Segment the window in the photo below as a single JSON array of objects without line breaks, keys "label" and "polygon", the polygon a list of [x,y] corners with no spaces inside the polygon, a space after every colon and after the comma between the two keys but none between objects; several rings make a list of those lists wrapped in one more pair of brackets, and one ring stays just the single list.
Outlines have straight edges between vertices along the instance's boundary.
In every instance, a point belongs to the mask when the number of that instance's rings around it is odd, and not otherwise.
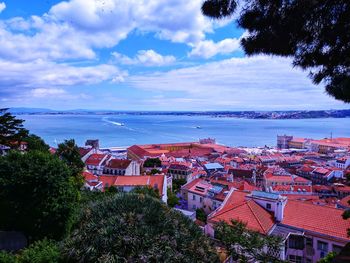
[{"label": "window", "polygon": [[332,251],[338,254],[339,254],[342,249],[342,247],[337,245],[334,245],[333,243],[332,250]]},{"label": "window", "polygon": [[293,255],[289,255],[289,261],[298,263],[302,263],[302,257],[300,256]]},{"label": "window", "polygon": [[201,196],[200,198],[200,202],[202,203],[203,202],[203,198]]},{"label": "window", "polygon": [[318,241],[317,244],[317,249],[321,251],[328,252],[328,243],[320,241]]},{"label": "window", "polygon": [[313,246],[313,239],[311,238],[306,238],[306,246],[314,247]]},{"label": "window", "polygon": [[194,200],[196,200],[196,196],[194,194],[192,198]]},{"label": "window", "polygon": [[196,210],[196,205],[193,205],[192,209],[193,207],[193,210]]},{"label": "window", "polygon": [[266,203],[266,208],[269,210],[271,210],[271,204],[270,203]]},{"label": "window", "polygon": [[289,248],[293,249],[302,250],[304,249],[304,237],[302,236],[294,235],[290,235],[289,240],[288,239]]}]

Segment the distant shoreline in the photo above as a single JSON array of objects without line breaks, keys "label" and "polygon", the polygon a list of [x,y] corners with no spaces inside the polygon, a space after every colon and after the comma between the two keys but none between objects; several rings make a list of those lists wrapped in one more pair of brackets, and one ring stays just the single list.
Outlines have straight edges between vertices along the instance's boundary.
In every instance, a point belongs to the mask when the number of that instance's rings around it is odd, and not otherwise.
[{"label": "distant shoreline", "polygon": [[344,110],[335,110],[301,111],[178,111],[174,112],[164,111],[110,111],[78,110],[74,110],[60,111],[45,109],[12,108],[8,110],[16,115],[112,115],[151,115],[188,116],[208,116],[216,118],[228,118],[255,119],[305,119],[328,118],[346,118],[350,117],[350,109]]}]

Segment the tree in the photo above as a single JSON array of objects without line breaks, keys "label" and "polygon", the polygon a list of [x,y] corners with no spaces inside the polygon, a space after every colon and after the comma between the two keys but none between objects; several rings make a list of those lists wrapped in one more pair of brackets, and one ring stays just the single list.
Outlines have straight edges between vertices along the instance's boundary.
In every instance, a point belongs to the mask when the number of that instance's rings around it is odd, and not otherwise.
[{"label": "tree", "polygon": [[268,248],[268,250],[279,251],[281,246],[281,239],[277,237],[273,236],[264,236],[257,232],[252,231],[247,229],[245,224],[239,221],[232,220],[230,225],[224,222],[219,222],[215,228],[215,237],[221,241],[224,245],[227,250],[234,261],[243,262],[247,262],[249,258],[259,262],[279,262],[280,260],[276,257],[271,254],[264,251],[264,248]]},{"label": "tree", "polygon": [[161,167],[161,162],[159,158],[150,158],[146,159],[146,160],[143,165],[143,167],[151,168],[156,167]]},{"label": "tree", "polygon": [[4,251],[0,253],[0,263],[56,263],[61,262],[61,253],[59,247],[56,242],[51,240],[44,239],[40,241],[36,241],[27,248],[18,252],[15,256],[15,254],[8,253]]},{"label": "tree", "polygon": [[168,187],[167,192],[167,203],[169,207],[175,207],[175,205],[179,204],[179,199],[174,192],[172,192]]},{"label": "tree", "polygon": [[339,100],[350,102],[350,21],[350,4],[349,0],[327,1],[307,1],[303,0],[285,1],[251,0],[206,0],[202,6],[202,12],[206,15],[213,18],[220,18],[231,16],[236,10],[239,3],[242,7],[237,21],[239,26],[246,30],[247,34],[242,38],[241,43],[247,55],[261,54],[275,55],[293,58],[293,65],[310,71],[310,76],[315,84],[324,83],[327,93]]},{"label": "tree", "polygon": [[159,199],[160,197],[159,189],[155,189],[151,187],[147,186],[149,187],[136,187],[131,191],[134,193],[146,195]]},{"label": "tree", "polygon": [[81,159],[78,146],[75,144],[75,140],[73,139],[69,139],[71,140],[65,140],[64,143],[60,143],[57,148],[56,155],[68,165],[71,169],[75,178],[76,178],[77,185],[80,187],[83,185],[83,180],[82,175],[83,169],[85,166],[84,162]]},{"label": "tree", "polygon": [[186,179],[181,178],[179,179],[173,179],[172,183],[173,189],[173,190],[175,193],[179,192],[179,189],[180,191],[182,185],[186,184],[187,180],[186,182]]},{"label": "tree", "polygon": [[60,238],[68,233],[72,224],[75,209],[79,196],[79,191],[76,187],[72,173],[68,166],[57,157],[45,152],[34,151],[23,154],[16,152],[12,152],[7,155],[0,158],[0,229],[21,231],[29,237],[29,240],[36,240],[46,237],[56,239]]},{"label": "tree", "polygon": [[33,150],[39,151],[48,152],[50,148],[44,141],[43,139],[38,136],[34,134],[31,134],[22,140],[26,142],[27,142],[27,150],[30,151],[35,151]]},{"label": "tree", "polygon": [[161,173],[161,171],[159,171],[159,170],[154,168],[154,169],[151,170],[150,174],[153,175]]},{"label": "tree", "polygon": [[90,204],[82,211],[79,221],[79,226],[63,244],[63,255],[66,262],[218,262],[218,258],[209,240],[193,222],[180,213],[169,208],[159,200],[146,195],[142,195],[131,193],[118,193],[118,194]]},{"label": "tree", "polygon": [[6,111],[9,109],[0,109],[0,145],[4,145],[12,147],[15,147],[19,144],[15,144],[22,141],[28,135],[28,131],[24,128],[23,129],[23,124],[24,120],[18,119],[10,113]]},{"label": "tree", "polygon": [[331,252],[329,253],[323,258],[318,261],[318,263],[332,263],[334,258],[335,258],[337,254],[335,252]]},{"label": "tree", "polygon": [[197,219],[205,223],[207,222],[207,215],[204,210],[203,208],[199,208],[197,209],[196,210],[196,219]]}]

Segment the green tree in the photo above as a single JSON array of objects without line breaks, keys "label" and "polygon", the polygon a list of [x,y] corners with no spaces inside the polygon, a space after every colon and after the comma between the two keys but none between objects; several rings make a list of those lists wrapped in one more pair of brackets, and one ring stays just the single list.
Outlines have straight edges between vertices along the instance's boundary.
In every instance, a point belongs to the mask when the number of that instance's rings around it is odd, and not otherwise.
[{"label": "green tree", "polygon": [[199,208],[197,209],[196,210],[196,219],[197,219],[205,223],[207,222],[207,215],[204,210],[203,208]]},{"label": "green tree", "polygon": [[142,195],[131,193],[121,193],[90,204],[82,211],[79,221],[79,226],[64,243],[63,250],[64,259],[69,262],[218,262],[218,258],[209,240],[193,222],[180,213],[169,208],[159,200],[146,195]]},{"label": "green tree", "polygon": [[152,169],[150,173],[152,175],[158,174],[162,172],[157,169]]},{"label": "green tree", "polygon": [[186,182],[186,179],[180,178],[182,179],[173,179],[172,184],[173,191],[176,193],[180,191],[182,185],[186,184],[187,180]]},{"label": "green tree", "polygon": [[246,35],[242,38],[241,43],[246,54],[250,55],[259,54],[264,54],[293,57],[293,65],[310,71],[310,76],[315,84],[324,83],[327,93],[339,100],[350,102],[350,30],[350,1],[346,0],[328,1],[308,1],[304,0],[284,1],[250,0],[206,0],[202,6],[202,12],[209,17],[222,18],[234,14],[239,3],[241,7],[238,17],[238,25],[246,30]]},{"label": "green tree", "polygon": [[4,145],[9,146],[14,148],[18,145],[14,144],[15,143],[21,142],[28,135],[28,131],[24,127],[23,129],[23,124],[24,120],[18,119],[10,113],[6,111],[9,109],[0,109],[0,145]]},{"label": "green tree", "polygon": [[224,222],[218,223],[215,228],[215,237],[222,242],[232,258],[236,262],[247,262],[249,258],[259,262],[280,262],[280,260],[274,256],[268,253],[264,252],[263,248],[268,248],[274,251],[279,251],[281,246],[281,242],[280,238],[273,236],[264,236],[257,232],[252,231],[247,229],[245,224],[239,221],[232,220],[230,225]]},{"label": "green tree", "polygon": [[43,139],[38,136],[34,134],[31,134],[27,136],[27,137],[22,140],[26,142],[27,142],[27,150],[30,151],[35,151],[33,150],[39,151],[48,152],[50,148],[49,145],[46,144]]},{"label": "green tree", "polygon": [[146,160],[143,165],[143,167],[149,168],[156,167],[161,167],[161,162],[159,158],[150,158],[146,159]]},{"label": "green tree", "polygon": [[159,189],[155,189],[151,187],[136,187],[131,191],[134,193],[146,195],[159,199],[160,197]]},{"label": "green tree", "polygon": [[29,247],[22,250],[15,254],[3,251],[0,251],[0,263],[57,263],[61,262],[61,253],[58,245],[55,241],[45,239],[37,241],[30,245]]},{"label": "green tree", "polygon": [[82,173],[85,166],[84,162],[81,159],[78,146],[76,144],[74,139],[69,139],[71,140],[65,140],[64,143],[60,143],[57,148],[56,155],[68,165],[71,169],[78,185],[80,188],[83,184],[83,182]]},{"label": "green tree", "polygon": [[71,226],[75,209],[79,196],[79,191],[76,187],[72,173],[68,166],[57,157],[45,152],[34,151],[23,154],[17,152],[13,152],[0,158],[0,228],[4,230],[13,230],[22,231],[28,236],[30,240],[36,240],[45,237],[58,239],[67,234]]},{"label": "green tree", "polygon": [[179,204],[179,199],[174,192],[172,192],[168,187],[167,192],[167,203],[169,207],[175,207],[175,205]]},{"label": "green tree", "polygon": [[58,245],[55,241],[51,240],[44,239],[34,243],[27,248],[22,251],[18,257],[18,263],[56,263],[61,262],[61,253]]},{"label": "green tree", "polygon": [[332,263],[334,258],[335,258],[337,254],[335,252],[331,252],[329,253],[323,258],[318,261],[318,263]]}]

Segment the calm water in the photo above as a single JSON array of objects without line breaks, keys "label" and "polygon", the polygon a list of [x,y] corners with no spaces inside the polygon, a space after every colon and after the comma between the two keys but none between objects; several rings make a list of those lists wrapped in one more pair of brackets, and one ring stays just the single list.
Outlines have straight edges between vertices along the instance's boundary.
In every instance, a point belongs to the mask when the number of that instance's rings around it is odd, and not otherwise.
[{"label": "calm water", "polygon": [[273,147],[276,143],[276,134],[288,134],[296,136],[318,138],[330,137],[331,131],[334,137],[350,137],[350,118],[338,119],[314,119],[292,120],[262,120],[227,118],[216,118],[204,116],[159,116],[155,115],[149,116],[121,115],[108,116],[96,115],[20,115],[19,118],[25,119],[25,127],[34,133],[42,137],[49,145],[54,146],[65,139],[74,138],[79,145],[83,145],[86,139],[92,139],[99,138],[101,147],[120,146],[129,146],[134,144],[163,143],[189,141],[195,141],[200,138],[213,137],[220,143],[232,146],[261,146],[268,145]]}]

